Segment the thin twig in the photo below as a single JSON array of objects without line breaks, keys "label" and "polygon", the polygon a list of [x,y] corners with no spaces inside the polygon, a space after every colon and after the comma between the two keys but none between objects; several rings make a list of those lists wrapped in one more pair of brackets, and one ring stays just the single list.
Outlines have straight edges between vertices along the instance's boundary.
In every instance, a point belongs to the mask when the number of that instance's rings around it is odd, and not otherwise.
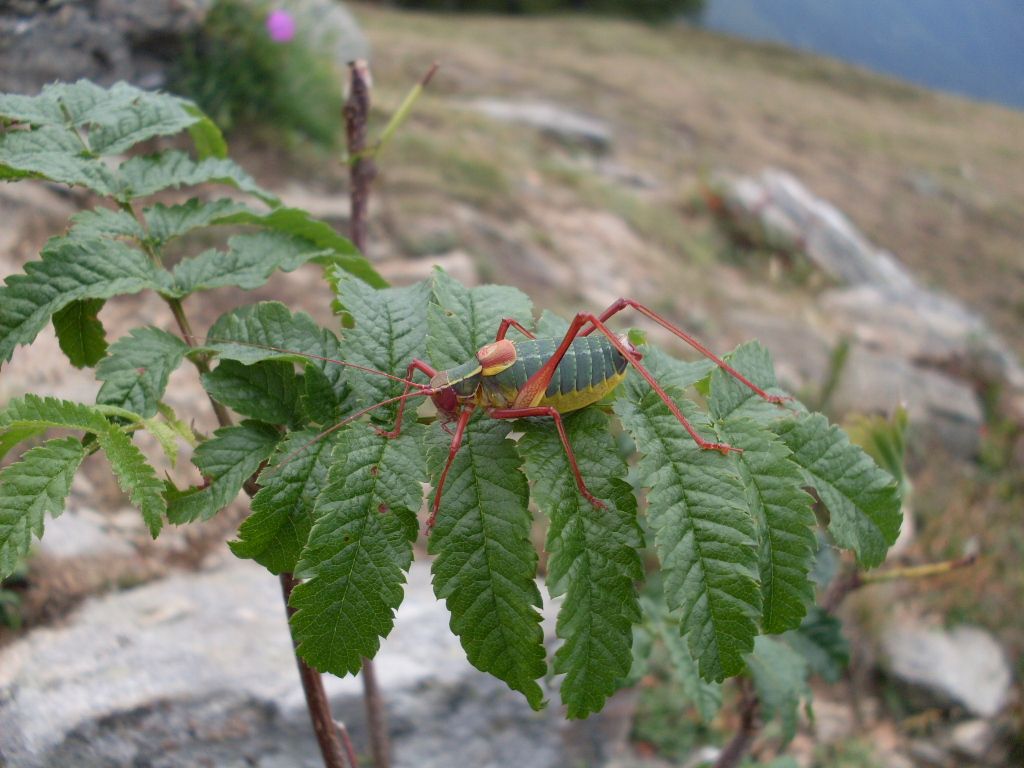
[{"label": "thin twig", "polygon": [[[321,753],[325,768],[346,768],[340,739],[333,720],[329,703],[320,673],[307,665],[296,652],[295,657],[311,720]],[[195,336],[182,304],[179,299],[167,299],[168,304],[188,345],[193,347]],[[297,582],[291,573],[281,573],[279,578],[289,619],[293,611],[288,602],[292,590]],[[233,421],[228,410],[211,396],[210,400],[219,423],[223,427],[231,426]],[[259,486],[256,480],[265,463],[242,485],[250,498],[258,492]],[[210,369],[207,357],[198,356],[190,359],[201,373],[208,373]],[[293,636],[293,648],[296,643]]]},{"label": "thin twig", "polygon": [[370,77],[368,65],[364,60],[358,60],[350,63],[350,90],[344,109],[350,179],[350,238],[361,253],[366,254],[367,212],[370,189],[377,172],[373,157],[365,153],[367,142],[367,128],[370,105]]},{"label": "thin twig", "polygon": [[349,763],[349,768],[359,768],[358,760],[349,734],[347,728],[343,722],[339,721],[335,721],[335,725],[341,738],[347,759]]},{"label": "thin twig", "polygon": [[[366,220],[371,185],[376,175],[376,167],[372,154],[365,153],[370,102],[370,75],[367,62],[360,60],[350,63],[350,90],[344,109],[350,177],[350,238],[361,253],[366,254],[367,224]],[[372,659],[362,658],[362,678],[370,744],[374,768],[390,768],[390,748],[386,715]]]},{"label": "thin twig", "polygon": [[740,716],[740,724],[739,728],[722,752],[715,764],[714,768],[736,768],[749,749],[756,735],[758,728],[757,716],[759,707],[759,701],[750,679],[741,677],[736,679],[740,694],[738,705]]},{"label": "thin twig", "polygon": [[[346,768],[341,738],[332,716],[329,703],[320,673],[306,664],[296,652],[295,656],[309,711],[314,730],[326,768]],[[289,621],[294,611],[289,602],[291,592],[299,582],[291,573],[284,572],[279,577],[283,596]],[[297,645],[293,635],[293,647]]]}]

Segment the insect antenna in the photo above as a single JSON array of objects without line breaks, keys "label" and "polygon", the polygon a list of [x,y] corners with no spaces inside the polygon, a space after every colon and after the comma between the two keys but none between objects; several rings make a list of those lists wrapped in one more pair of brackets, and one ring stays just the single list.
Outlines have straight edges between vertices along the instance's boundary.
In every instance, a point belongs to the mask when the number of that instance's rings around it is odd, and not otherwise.
[{"label": "insect antenna", "polygon": [[290,452],[280,461],[268,467],[261,475],[269,478],[278,472],[292,460],[326,437],[370,412],[378,408],[415,397],[425,397],[435,393],[432,388],[424,386],[420,391],[404,393],[384,400],[363,408],[348,416],[319,433],[302,445]]},{"label": "insect antenna", "polygon": [[428,386],[411,380],[370,367],[346,361],[305,352],[258,343],[223,338],[209,337],[203,337],[187,334],[184,338],[197,342],[202,345],[213,344],[231,344],[259,349],[331,363],[383,377],[421,390],[428,389]]}]

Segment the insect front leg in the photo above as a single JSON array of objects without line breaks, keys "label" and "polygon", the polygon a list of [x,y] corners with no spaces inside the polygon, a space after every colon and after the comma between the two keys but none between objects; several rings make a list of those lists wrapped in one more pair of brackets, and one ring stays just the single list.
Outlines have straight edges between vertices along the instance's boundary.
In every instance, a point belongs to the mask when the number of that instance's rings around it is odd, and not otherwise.
[{"label": "insect front leg", "polygon": [[431,511],[426,524],[426,528],[428,535],[433,526],[439,511],[443,490],[447,476],[457,454],[461,447],[465,431],[471,416],[475,409],[475,405],[466,405],[460,412],[456,428],[445,465],[439,478],[435,492]]},{"label": "insect front leg", "polygon": [[407,368],[406,375],[406,382],[402,397],[399,402],[395,423],[393,429],[389,431],[377,428],[378,435],[392,439],[397,437],[401,434],[402,418],[409,393],[413,386],[412,377],[415,371],[419,371],[432,378],[436,375],[437,371],[424,361],[418,359],[414,359]]}]

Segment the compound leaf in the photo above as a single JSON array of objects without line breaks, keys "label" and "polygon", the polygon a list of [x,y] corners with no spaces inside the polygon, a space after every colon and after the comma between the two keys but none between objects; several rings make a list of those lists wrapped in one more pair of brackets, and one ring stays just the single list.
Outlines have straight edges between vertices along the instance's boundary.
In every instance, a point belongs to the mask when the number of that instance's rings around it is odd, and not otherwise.
[{"label": "compound leaf", "polygon": [[229,159],[212,157],[196,161],[183,152],[169,151],[154,155],[131,157],[118,167],[116,197],[125,201],[138,197],[148,196],[164,190],[209,183],[216,183],[228,185],[255,196],[270,205],[279,203],[274,195],[260,187],[246,171]]},{"label": "compound leaf", "polygon": [[53,238],[43,250],[41,260],[26,264],[24,274],[11,275],[0,289],[0,362],[9,360],[16,346],[30,343],[55,313],[77,300],[92,299],[105,299],[115,295],[135,293],[149,288],[159,289],[163,281],[159,269],[141,252],[115,240],[99,239]]},{"label": "compound leaf", "polygon": [[331,251],[311,246],[308,241],[274,232],[253,233],[229,238],[227,251],[209,250],[181,261],[173,270],[174,284],[173,295],[186,296],[192,292],[230,286],[251,290],[263,285],[276,270],[292,271],[308,261],[320,261],[330,256]]},{"label": "compound leaf", "polygon": [[[430,283],[424,282],[404,288],[375,289],[362,281],[343,273],[333,272],[330,282],[338,298],[352,318],[354,327],[347,329],[341,342],[341,351],[346,361],[404,378],[411,360],[425,354],[427,307],[431,293]],[[363,405],[371,405],[402,394],[404,390],[404,383],[383,376],[351,370],[347,378]],[[396,405],[374,412],[379,421],[389,422],[394,420]],[[414,399],[405,413],[414,414],[419,401]]]},{"label": "compound leaf", "polygon": [[899,489],[892,476],[880,469],[862,449],[852,444],[846,434],[820,414],[813,414],[805,418],[787,420],[777,424],[776,431],[792,452],[792,460],[802,468],[806,484],[813,487],[830,513],[829,529],[838,545],[854,551],[860,564],[869,568],[882,564],[888,549],[898,536],[902,519]]},{"label": "compound leaf", "polygon": [[[662,565],[666,601],[670,610],[681,612],[681,627],[704,679],[718,681],[742,671],[744,655],[752,649],[757,630],[755,619],[761,612],[761,596],[757,581],[757,556],[754,524],[747,507],[743,486],[730,459],[716,452],[700,450],[654,391],[633,399],[641,390],[631,386],[615,403],[615,410],[640,450],[639,482],[650,489],[648,518],[655,533],[655,547]],[[678,401],[685,415],[701,430],[702,419],[693,403]]]},{"label": "compound leaf", "polygon": [[21,558],[29,551],[31,535],[42,537],[45,513],[55,517],[61,513],[75,472],[86,454],[80,440],[69,437],[49,441],[26,452],[19,461],[0,470],[0,581],[12,574]]},{"label": "compound leaf", "polygon": [[228,544],[237,557],[255,560],[275,574],[295,571],[301,550],[306,544],[313,521],[314,505],[318,495],[326,486],[332,453],[340,438],[336,433],[319,438],[316,430],[302,430],[289,433],[276,449],[274,455],[259,480],[261,488],[253,498],[251,505],[252,512],[239,528],[239,539]]},{"label": "compound leaf", "polygon": [[96,377],[104,382],[97,396],[97,403],[122,407],[148,418],[155,415],[172,371],[176,369],[190,348],[181,338],[153,327],[143,327],[135,329],[111,345],[108,356],[99,362],[96,368]]},{"label": "compound leaf", "polygon": [[487,285],[467,289],[438,268],[433,276],[433,290],[437,303],[428,307],[428,336],[427,349],[432,364],[440,370],[453,367],[474,359],[477,350],[486,344],[493,342],[502,319],[506,317],[514,318],[528,328],[532,325],[532,306],[528,297],[517,289],[505,286]]},{"label": "compound leaf", "polygon": [[786,642],[805,659],[811,672],[820,675],[826,682],[833,683],[838,682],[849,662],[849,645],[843,635],[841,621],[816,604],[810,608],[799,628],[782,635]]},{"label": "compound leaf", "polygon": [[213,398],[244,416],[275,424],[289,424],[295,420],[299,385],[293,364],[285,361],[263,361],[247,366],[232,360],[224,360],[211,372],[202,376],[203,387]]},{"label": "compound leaf", "polygon": [[56,312],[52,319],[60,347],[74,367],[80,368],[93,366],[105,355],[107,348],[105,332],[97,314],[104,304],[104,299],[75,300]]},{"label": "compound leaf", "polygon": [[764,632],[775,634],[797,627],[813,599],[813,585],[809,578],[816,545],[813,529],[816,521],[811,507],[812,499],[803,489],[803,477],[799,468],[790,458],[790,450],[773,433],[745,416],[732,416],[718,424],[718,436],[724,441],[743,450],[734,460],[745,491],[748,507],[758,527],[759,539],[759,567],[763,608],[762,620]]},{"label": "compound leaf", "polygon": [[[543,694],[536,680],[544,674],[546,666],[539,610],[541,599],[535,580],[537,555],[530,541],[527,481],[519,470],[520,460],[512,441],[507,440],[510,424],[477,415],[469,424],[461,447],[448,475],[440,511],[429,542],[429,552],[436,557],[432,566],[435,595],[444,600],[451,614],[451,630],[459,636],[470,663],[522,692],[535,710],[543,705]],[[435,423],[428,444],[428,464],[435,488],[452,439]]]},{"label": "compound leaf", "polygon": [[600,710],[608,696],[615,692],[629,673],[632,661],[633,624],[641,619],[636,584],[645,575],[638,553],[643,540],[636,518],[636,501],[631,488],[622,480],[627,468],[610,432],[608,416],[596,409],[587,409],[564,418],[567,435],[583,477],[591,493],[604,501],[605,507],[599,510],[580,494],[566,454],[553,423],[523,422],[524,435],[517,444],[538,507],[552,520],[547,539],[548,561],[547,584],[552,597],[565,595],[555,631],[565,642],[554,655],[553,671],[565,675],[560,694],[570,717],[579,718]]},{"label": "compound leaf", "polygon": [[[0,429],[34,426],[46,428],[68,428],[92,433],[106,454],[120,486],[140,510],[153,536],[160,530],[166,505],[161,495],[162,486],[141,452],[132,442],[130,437],[115,425],[109,422],[100,409],[82,404],[50,398],[41,398],[34,394],[12,400],[0,414]],[[136,416],[124,410],[123,416]]]},{"label": "compound leaf", "polygon": [[800,654],[779,640],[763,635],[756,639],[754,652],[747,657],[747,664],[754,682],[765,718],[779,717],[782,724],[784,744],[788,742],[795,736],[798,708],[801,701],[810,697],[810,690],[807,683],[808,670],[806,662]]},{"label": "compound leaf", "polygon": [[359,670],[362,658],[375,656],[381,639],[393,629],[394,613],[402,601],[405,573],[411,564],[424,475],[420,425],[412,424],[397,439],[385,439],[363,424],[346,430],[340,438],[328,484],[316,503],[314,524],[296,572],[305,581],[294,590],[289,604],[297,610],[290,621],[300,655],[315,668],[341,676]]},{"label": "compound leaf", "polygon": [[302,312],[292,314],[285,305],[278,302],[262,302],[239,308],[221,316],[211,328],[206,346],[221,358],[250,364],[263,360],[279,360],[306,364],[305,384],[307,389],[315,384],[316,401],[314,409],[319,417],[324,420],[336,417],[346,398],[345,368],[335,362],[340,356],[338,339],[333,333],[316,325],[310,316]]},{"label": "compound leaf", "polygon": [[211,438],[200,444],[193,455],[193,463],[200,469],[207,481],[206,487],[171,493],[167,518],[176,525],[199,519],[208,519],[234,500],[245,483],[272,453],[281,436],[272,426],[256,421],[243,421],[240,425],[218,429]]}]

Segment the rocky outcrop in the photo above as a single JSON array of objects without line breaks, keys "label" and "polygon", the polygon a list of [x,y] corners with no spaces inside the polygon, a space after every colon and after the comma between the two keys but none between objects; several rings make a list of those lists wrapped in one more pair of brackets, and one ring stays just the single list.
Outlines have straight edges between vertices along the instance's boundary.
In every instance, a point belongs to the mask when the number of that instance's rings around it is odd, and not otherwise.
[{"label": "rocky outcrop", "polygon": [[[15,768],[90,768],[145,765],[178,768],[206,765],[270,768],[320,764],[296,671],[277,580],[255,564],[225,556],[220,565],[209,571],[172,577],[150,585],[90,601],[61,627],[38,630],[0,652],[0,763]],[[556,705],[541,713],[532,712],[523,698],[498,681],[473,669],[448,626],[448,612],[432,593],[428,565],[415,564],[393,630],[377,658],[377,671],[388,707],[396,767],[447,768],[453,764],[482,768],[517,765],[540,768],[579,764],[602,765],[614,748],[607,734],[624,739],[624,730],[613,725],[629,715],[612,701],[606,713],[585,723],[567,724]],[[325,678],[335,717],[346,723],[357,744],[365,744],[361,683],[356,678]]]}]

